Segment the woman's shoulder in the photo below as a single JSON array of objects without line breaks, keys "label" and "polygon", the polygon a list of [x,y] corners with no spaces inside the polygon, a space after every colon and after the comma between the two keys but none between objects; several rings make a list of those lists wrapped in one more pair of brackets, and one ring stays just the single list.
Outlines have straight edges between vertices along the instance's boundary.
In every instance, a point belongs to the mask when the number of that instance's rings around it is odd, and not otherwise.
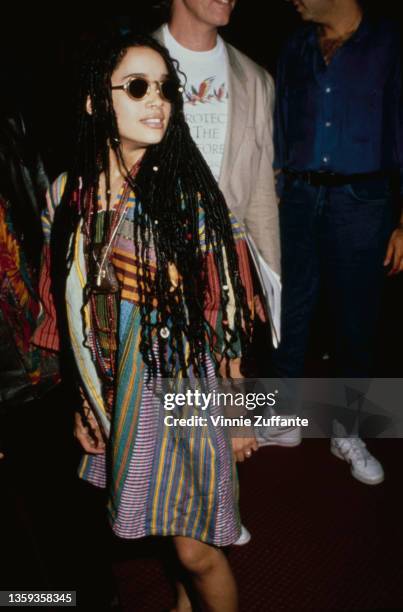
[{"label": "woman's shoulder", "polygon": [[67,172],[63,172],[53,181],[50,187],[50,197],[52,202],[54,206],[57,206],[60,202],[62,198],[65,188],[67,181]]},{"label": "woman's shoulder", "polygon": [[67,180],[67,173],[61,173],[51,184],[46,194],[46,206],[42,213],[42,225],[44,234],[46,239],[50,238],[51,225],[52,225],[55,213],[55,210],[61,201]]}]

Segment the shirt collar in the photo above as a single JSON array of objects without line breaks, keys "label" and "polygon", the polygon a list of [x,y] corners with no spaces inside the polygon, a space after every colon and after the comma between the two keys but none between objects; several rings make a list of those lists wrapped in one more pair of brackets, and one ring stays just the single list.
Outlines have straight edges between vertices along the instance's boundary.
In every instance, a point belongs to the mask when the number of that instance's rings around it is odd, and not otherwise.
[{"label": "shirt collar", "polygon": [[[362,19],[357,29],[354,33],[350,38],[349,41],[354,42],[359,42],[365,36],[370,32],[371,26],[371,21],[367,14],[364,11]],[[318,40],[317,33],[317,24],[311,23],[306,26],[306,42],[312,45],[316,45]]]}]

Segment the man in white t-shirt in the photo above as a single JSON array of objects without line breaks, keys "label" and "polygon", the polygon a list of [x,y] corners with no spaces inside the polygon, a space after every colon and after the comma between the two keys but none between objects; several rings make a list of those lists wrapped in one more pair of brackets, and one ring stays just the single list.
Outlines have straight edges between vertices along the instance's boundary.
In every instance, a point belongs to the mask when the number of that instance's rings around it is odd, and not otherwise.
[{"label": "man in white t-shirt", "polygon": [[165,4],[170,6],[170,19],[154,35],[157,40],[167,47],[172,57],[179,62],[179,70],[183,74],[186,117],[193,136],[219,184],[228,205],[238,219],[244,223],[264,259],[275,273],[280,273],[280,257],[278,211],[273,170],[272,114],[274,101],[274,89],[273,80],[267,72],[229,44],[225,43],[218,34],[217,28],[228,24],[236,0],[166,0]]}]

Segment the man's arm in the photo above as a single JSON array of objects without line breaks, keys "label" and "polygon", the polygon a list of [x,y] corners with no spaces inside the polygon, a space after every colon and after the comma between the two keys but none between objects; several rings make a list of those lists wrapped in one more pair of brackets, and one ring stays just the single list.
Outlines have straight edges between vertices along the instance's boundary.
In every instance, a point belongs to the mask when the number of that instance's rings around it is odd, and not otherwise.
[{"label": "man's arm", "polygon": [[259,151],[258,165],[255,183],[252,187],[252,193],[245,217],[245,223],[251,235],[263,257],[274,271],[280,274],[280,244],[278,210],[278,202],[276,194],[273,166],[274,149],[273,144],[274,85],[271,76],[264,71],[263,82],[263,111],[258,125],[256,125]]},{"label": "man's arm", "polygon": [[399,222],[396,228],[393,232],[390,238],[384,262],[384,266],[391,266],[387,276],[395,275],[403,271],[403,88],[402,51],[400,46],[393,78],[393,90],[396,95],[395,118],[395,143],[396,157],[399,163],[400,175],[400,188],[399,203],[401,212]]}]

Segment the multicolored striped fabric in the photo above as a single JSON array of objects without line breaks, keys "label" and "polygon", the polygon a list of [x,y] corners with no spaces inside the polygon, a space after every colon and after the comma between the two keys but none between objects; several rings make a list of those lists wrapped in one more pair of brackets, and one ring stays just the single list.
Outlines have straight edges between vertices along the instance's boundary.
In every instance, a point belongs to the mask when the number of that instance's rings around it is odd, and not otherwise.
[{"label": "multicolored striped fabric", "polygon": [[[109,440],[106,455],[85,455],[80,466],[80,476],[98,487],[108,487],[108,510],[112,529],[121,538],[136,538],[151,535],[183,535],[222,547],[236,541],[240,532],[237,476],[230,442],[224,429],[214,426],[209,418],[207,427],[194,427],[190,435],[180,435],[176,428],[163,425],[167,413],[161,402],[161,379],[148,382],[146,369],[139,349],[141,325],[136,289],[138,265],[135,261],[132,226],[133,208],[139,204],[132,193],[114,245],[112,258],[121,286],[119,310],[118,349],[115,380],[116,393],[112,416],[108,411],[91,349],[83,340],[83,326],[88,334],[92,327],[90,309],[82,305],[83,286],[87,283],[81,227],[76,231],[74,260],[67,282],[66,297],[71,341],[84,386],[98,420]],[[209,287],[205,308],[206,323],[214,332],[220,319],[220,294],[223,282],[218,276],[212,255],[206,252]],[[246,243],[241,225],[231,216],[240,264],[240,268],[249,303],[253,309],[253,290]],[[203,383],[213,386],[216,380],[214,363],[210,360],[208,366],[208,379]],[[189,416],[196,408],[185,407],[169,412],[174,416]],[[47,212],[45,223],[50,223],[58,200],[49,199],[51,209]],[[60,196],[65,178],[60,177],[51,192]],[[200,236],[204,234],[204,218],[200,214]],[[149,267],[156,267],[151,257]],[[208,415],[218,415],[213,408]],[[171,382],[175,386],[180,380]]]},{"label": "multicolored striped fabric", "polygon": [[55,203],[60,203],[62,195],[66,186],[67,175],[64,173],[53,183],[50,190],[46,195],[47,206],[42,215],[42,225],[44,237],[44,245],[42,255],[42,260],[41,273],[39,281],[39,292],[41,299],[41,312],[38,319],[36,329],[32,341],[38,346],[57,352],[60,348],[54,303],[51,291],[50,258],[50,243],[51,229],[53,221],[55,208]]},{"label": "multicolored striped fabric", "polygon": [[24,387],[36,387],[37,395],[47,379],[47,387],[51,384],[56,384],[59,378],[57,359],[47,351],[43,351],[31,342],[40,308],[36,274],[30,265],[24,251],[24,245],[12,221],[11,204],[0,195],[0,323],[10,339],[18,357],[17,363],[21,364],[24,382],[17,375],[15,358],[11,357],[11,363],[7,364],[1,396],[5,398],[9,397],[7,380],[14,381],[14,389],[22,391]]},{"label": "multicolored striped fabric", "polygon": [[[135,207],[139,205],[133,193],[128,200],[126,212],[123,221],[120,226],[114,246],[111,259],[121,286],[121,298],[135,303],[139,303],[138,280],[143,274],[141,262],[136,259],[133,246],[134,228],[133,219]],[[151,248],[150,260],[147,264],[150,271],[152,280],[155,276],[156,270],[154,252]],[[121,195],[123,192],[122,190],[118,197],[115,208],[117,207]]]}]

